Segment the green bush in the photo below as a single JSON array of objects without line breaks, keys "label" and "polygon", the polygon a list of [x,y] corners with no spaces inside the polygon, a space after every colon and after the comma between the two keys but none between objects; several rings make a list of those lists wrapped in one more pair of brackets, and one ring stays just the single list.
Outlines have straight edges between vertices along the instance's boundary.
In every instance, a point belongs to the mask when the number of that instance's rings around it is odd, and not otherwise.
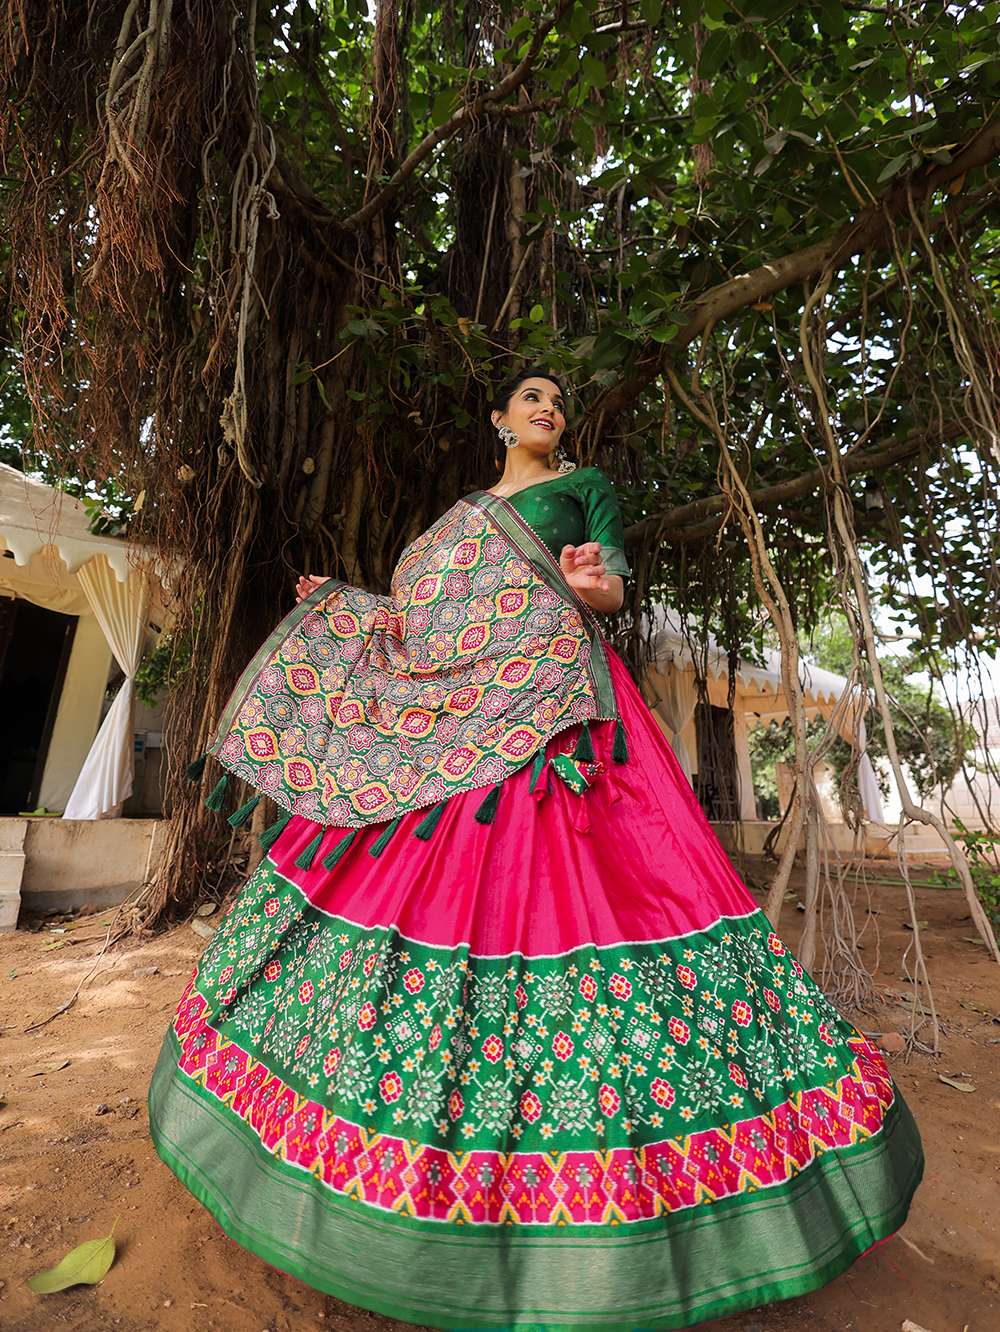
[{"label": "green bush", "polygon": [[990,830],[970,830],[958,818],[953,821],[958,841],[964,848],[976,892],[993,927],[1000,929],[1000,833]]}]

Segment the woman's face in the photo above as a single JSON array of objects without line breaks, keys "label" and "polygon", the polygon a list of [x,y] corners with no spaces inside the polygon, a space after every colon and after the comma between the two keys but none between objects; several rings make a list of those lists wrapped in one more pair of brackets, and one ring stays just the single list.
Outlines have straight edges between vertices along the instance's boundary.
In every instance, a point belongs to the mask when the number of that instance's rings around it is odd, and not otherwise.
[{"label": "woman's face", "polygon": [[547,455],[555,448],[565,428],[565,403],[561,392],[554,382],[543,377],[532,377],[521,382],[511,397],[504,412],[492,412],[494,426],[508,425],[518,435],[519,445],[538,455]]}]

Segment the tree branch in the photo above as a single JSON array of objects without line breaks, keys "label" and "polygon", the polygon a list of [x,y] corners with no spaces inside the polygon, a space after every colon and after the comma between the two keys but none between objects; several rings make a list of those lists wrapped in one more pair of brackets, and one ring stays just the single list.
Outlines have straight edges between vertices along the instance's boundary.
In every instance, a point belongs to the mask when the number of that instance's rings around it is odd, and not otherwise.
[{"label": "tree branch", "polygon": [[[650,536],[674,544],[702,539],[716,532],[729,505],[728,496],[717,494],[675,507],[658,516],[648,517],[628,527],[625,532],[625,545],[635,545]],[[965,433],[959,422],[951,422],[939,430],[914,430],[902,439],[890,442],[877,448],[843,456],[842,469],[846,475],[863,474],[879,470],[918,452],[925,444],[951,442]],[[801,475],[750,491],[750,498],[755,509],[765,508],[810,494],[829,483],[831,471],[829,464],[818,466]]]},{"label": "tree branch", "polygon": [[1000,153],[1000,115],[989,119],[949,164],[920,168],[916,173],[893,183],[875,202],[827,238],[715,286],[691,302],[689,320],[668,343],[646,343],[631,374],[598,396],[587,411],[587,418],[607,420],[624,410],[653,382],[674,350],[688,346],[714,325],[747,307],[766,300],[792,285],[814,278],[829,268],[834,269],[855,255],[876,249],[888,239],[891,218],[908,215],[907,185],[915,202],[961,178],[970,170],[989,162]]},{"label": "tree branch", "polygon": [[416,169],[433,151],[438,145],[451,137],[474,118],[492,109],[493,104],[501,102],[524,83],[532,72],[535,60],[548,34],[576,0],[560,0],[552,17],[537,28],[527,52],[518,65],[503,78],[490,90],[460,107],[441,125],[436,128],[414,147],[381,190],[366,204],[343,221],[342,225],[349,230],[356,231],[382,210]]}]

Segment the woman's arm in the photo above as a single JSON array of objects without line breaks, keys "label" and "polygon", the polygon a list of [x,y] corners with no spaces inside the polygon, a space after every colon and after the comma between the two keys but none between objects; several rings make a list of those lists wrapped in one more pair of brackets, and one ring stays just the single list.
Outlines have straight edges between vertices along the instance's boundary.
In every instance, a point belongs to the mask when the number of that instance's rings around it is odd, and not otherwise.
[{"label": "woman's arm", "polygon": [[567,581],[586,604],[599,613],[611,614],[620,609],[624,599],[623,579],[619,575],[607,573],[601,555],[600,542],[590,541],[577,546],[567,545],[562,548],[559,559],[560,566]]}]

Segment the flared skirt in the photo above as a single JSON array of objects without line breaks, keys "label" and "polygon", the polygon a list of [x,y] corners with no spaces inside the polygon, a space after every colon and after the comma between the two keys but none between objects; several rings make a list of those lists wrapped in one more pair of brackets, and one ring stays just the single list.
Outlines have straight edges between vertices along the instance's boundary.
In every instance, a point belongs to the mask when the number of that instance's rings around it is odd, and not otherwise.
[{"label": "flared skirt", "polygon": [[[327,829],[293,818],[238,896],[197,965],[164,1042],[149,1095],[151,1133],[162,1159],[234,1239],[272,1265],[352,1304],[432,1327],[676,1328],[817,1288],[902,1224],[923,1168],[919,1134],[878,1050],[841,1016],[775,933],[734,871],[621,660],[607,649],[628,755],[615,746],[613,722],[590,724],[593,759],[571,785],[549,764],[516,772],[484,813],[483,791],[456,794],[434,817],[415,810],[390,829]],[[549,740],[548,760],[576,749],[578,726]]]}]

